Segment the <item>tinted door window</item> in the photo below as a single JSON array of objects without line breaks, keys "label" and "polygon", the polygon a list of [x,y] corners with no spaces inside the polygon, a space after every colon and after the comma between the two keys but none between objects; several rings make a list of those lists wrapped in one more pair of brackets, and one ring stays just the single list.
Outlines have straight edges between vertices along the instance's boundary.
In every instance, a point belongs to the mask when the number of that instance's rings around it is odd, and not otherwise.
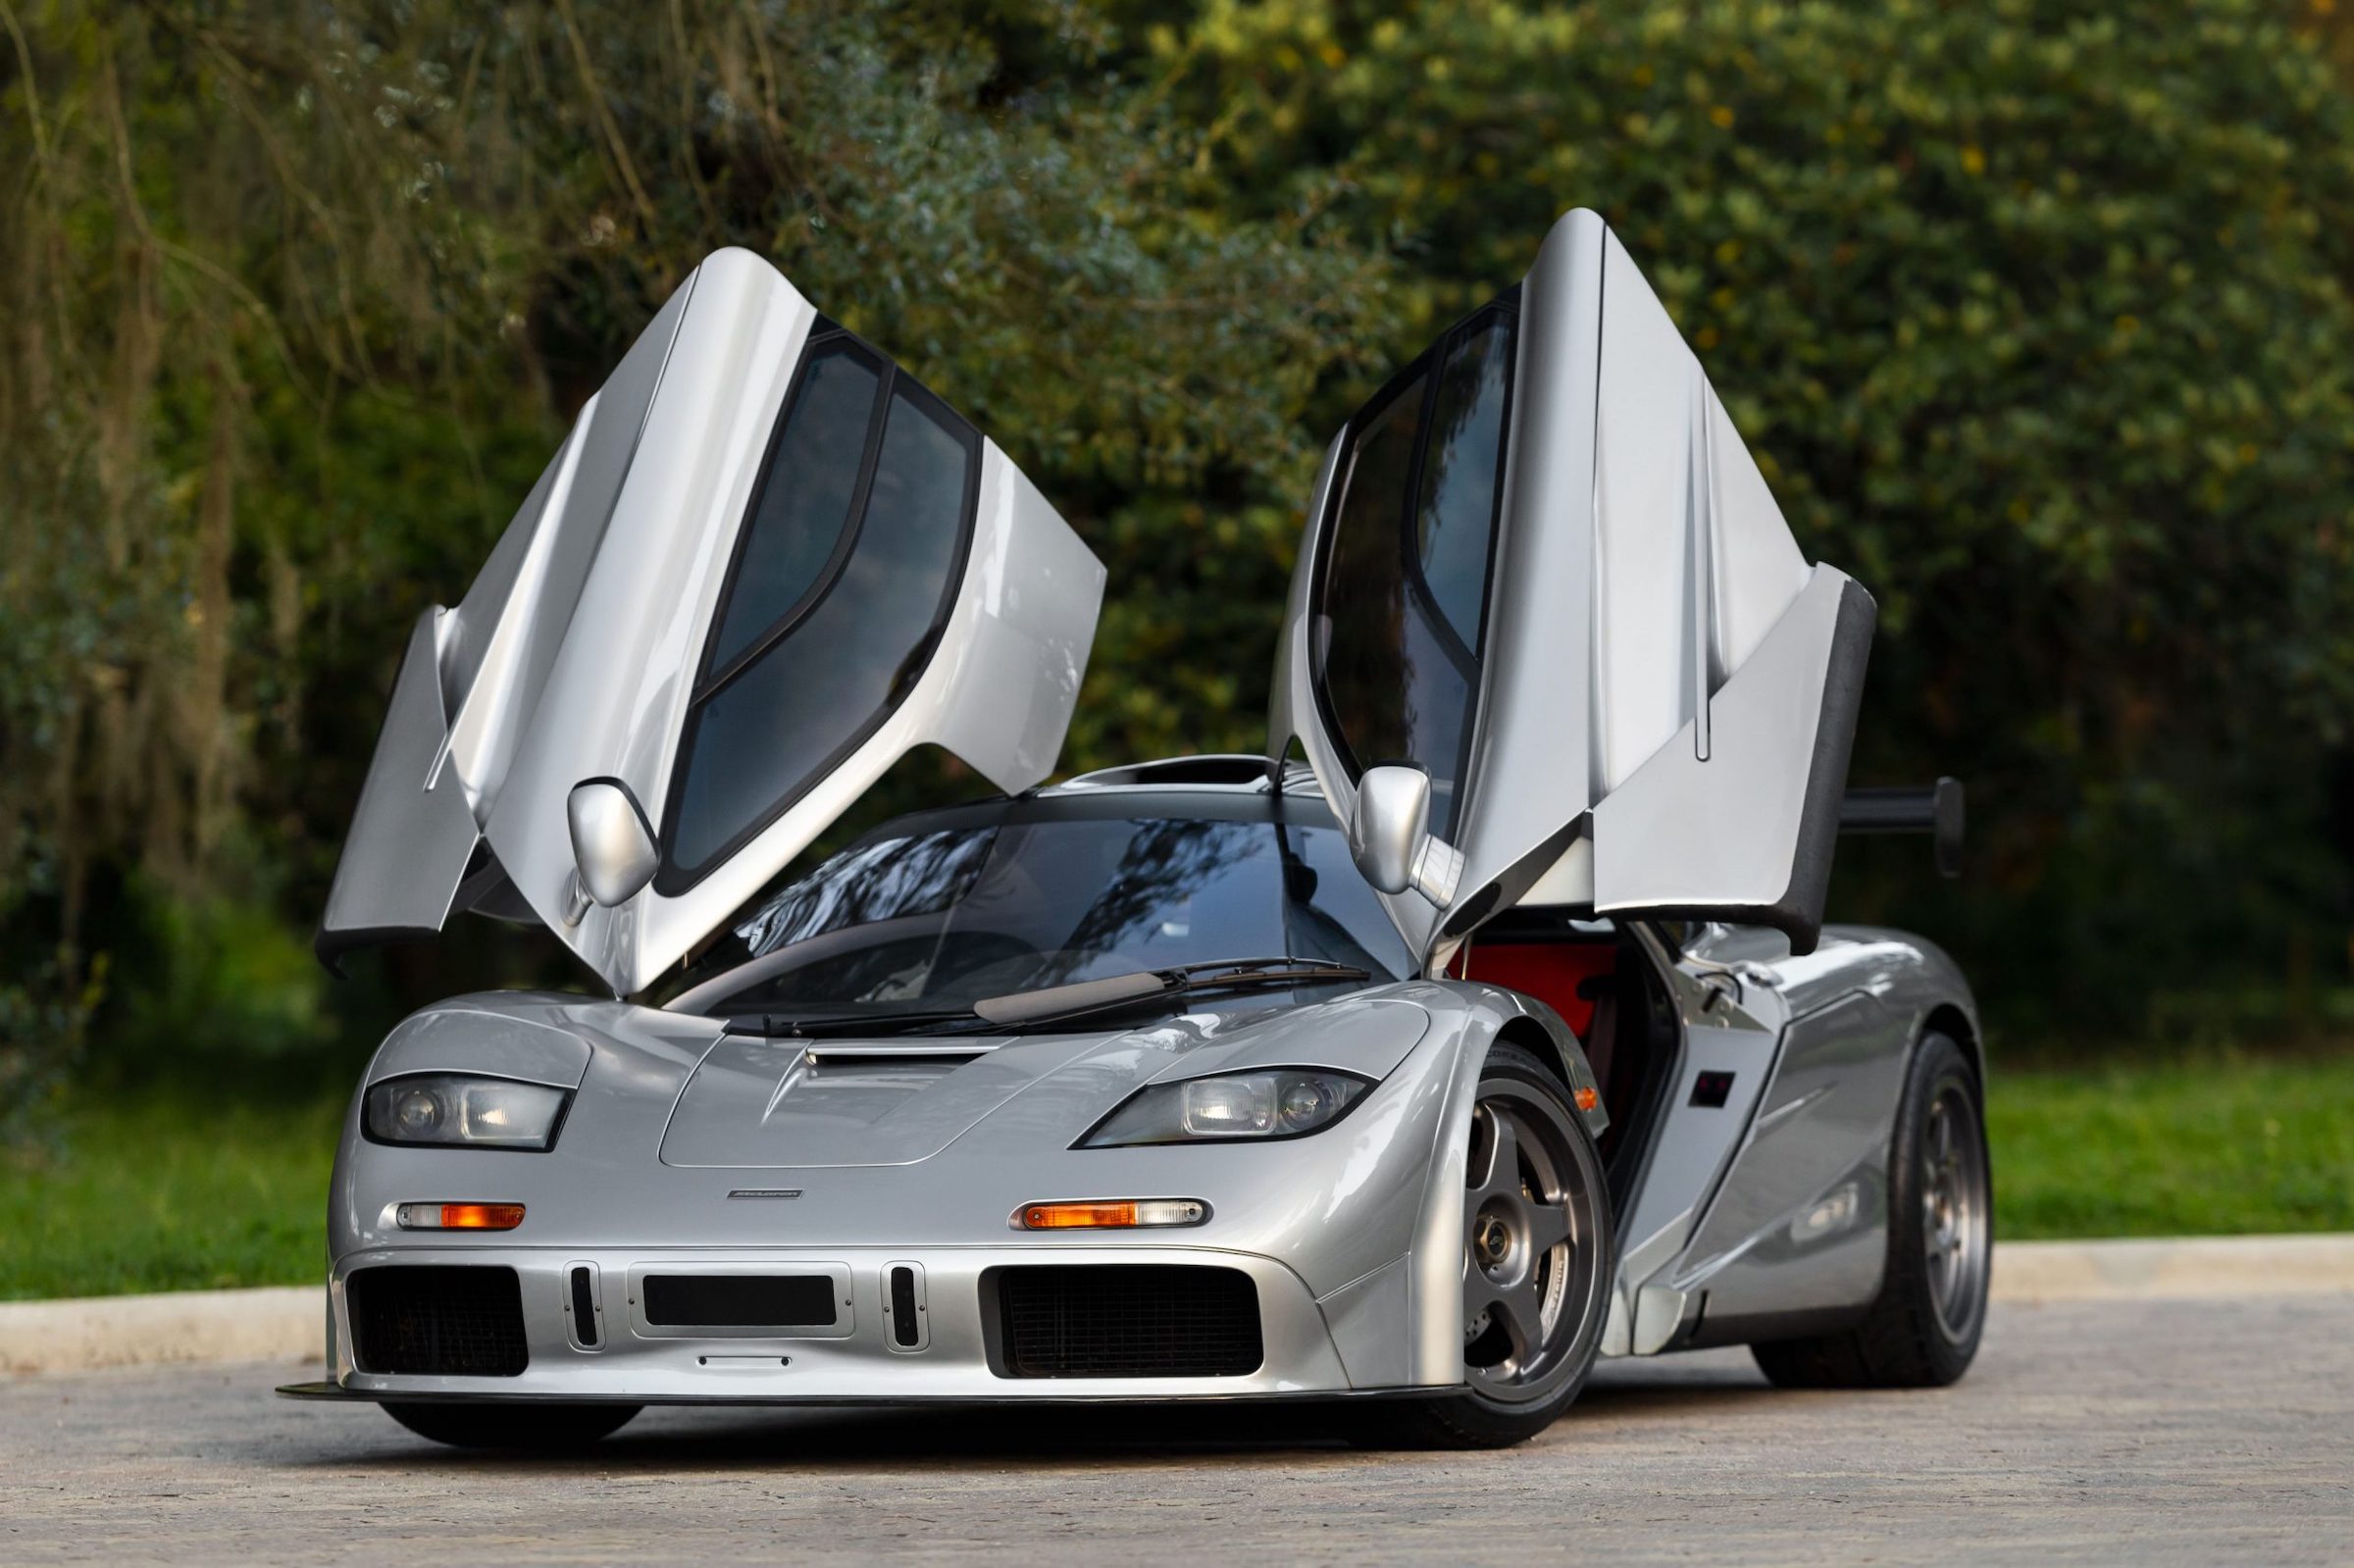
[{"label": "tinted door window", "polygon": [[1443,619],[1467,653],[1479,649],[1496,507],[1501,488],[1504,425],[1512,332],[1504,319],[1494,318],[1451,347],[1437,387],[1420,482],[1415,540],[1422,580]]},{"label": "tinted door window", "polygon": [[1318,593],[1316,669],[1329,719],[1353,776],[1377,763],[1403,761],[1421,767],[1433,780],[1432,830],[1443,837],[1453,835],[1478,687],[1478,657],[1502,472],[1513,328],[1510,314],[1492,307],[1452,331],[1423,363],[1407,371],[1355,422]]},{"label": "tinted door window", "polygon": [[[802,440],[794,428],[804,408],[823,411],[810,430],[847,442],[857,396],[863,347],[846,360],[816,356],[789,414],[706,664],[706,683],[690,710],[667,814],[660,892],[679,892],[777,817],[862,741],[904,697],[927,666],[961,572],[979,453],[977,436],[911,379],[876,359],[870,374],[886,407],[878,430],[857,429],[855,447]],[[826,523],[842,500],[843,468],[849,467],[857,514],[841,539],[825,537]],[[814,496],[765,505],[772,492]],[[822,401],[805,395],[819,385],[829,389]],[[772,523],[778,537],[765,542],[760,531]]]},{"label": "tinted door window", "polygon": [[705,677],[735,662],[759,636],[788,616],[814,589],[852,520],[858,478],[881,384],[880,371],[857,345],[844,338],[813,355],[782,426],[758,498],[744,529],[744,539],[705,666]]}]

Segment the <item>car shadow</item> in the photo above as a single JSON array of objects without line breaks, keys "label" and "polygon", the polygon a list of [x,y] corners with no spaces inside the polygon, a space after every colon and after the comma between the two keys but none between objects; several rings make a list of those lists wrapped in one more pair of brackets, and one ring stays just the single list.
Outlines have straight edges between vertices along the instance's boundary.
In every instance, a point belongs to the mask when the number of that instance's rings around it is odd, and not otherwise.
[{"label": "car shadow", "polygon": [[[860,1409],[656,1407],[607,1440],[580,1450],[559,1453],[460,1449],[441,1446],[398,1429],[384,1415],[348,1409],[338,1414],[373,1423],[366,1452],[324,1451],[298,1462],[307,1467],[411,1469],[424,1464],[493,1470],[592,1468],[613,1473],[826,1466],[940,1469],[999,1467],[1011,1460],[1049,1464],[1183,1459],[1192,1464],[1224,1460],[1261,1465],[1274,1456],[1304,1460],[1384,1447],[1368,1433],[1370,1405],[979,1406]],[[1540,1442],[1577,1442],[1582,1417],[1623,1424],[1759,1404],[1783,1395],[1747,1369],[1683,1368],[1658,1363],[1608,1369]]]},{"label": "car shadow", "polygon": [[359,1454],[323,1451],[304,1466],[410,1468],[422,1462],[468,1467],[582,1467],[605,1471],[747,1468],[793,1465],[995,1467],[1014,1458],[1049,1463],[1185,1456],[1192,1463],[1224,1455],[1262,1462],[1270,1454],[1341,1450],[1349,1445],[1348,1429],[1330,1415],[1308,1409],[1229,1406],[1220,1408],[1062,1406],[1047,1408],[961,1407],[936,1410],[909,1407],[857,1410],[768,1408],[657,1407],[603,1442],[576,1451],[548,1452],[458,1449],[400,1431],[384,1415],[350,1410],[349,1415],[377,1423],[369,1437],[392,1442]]}]

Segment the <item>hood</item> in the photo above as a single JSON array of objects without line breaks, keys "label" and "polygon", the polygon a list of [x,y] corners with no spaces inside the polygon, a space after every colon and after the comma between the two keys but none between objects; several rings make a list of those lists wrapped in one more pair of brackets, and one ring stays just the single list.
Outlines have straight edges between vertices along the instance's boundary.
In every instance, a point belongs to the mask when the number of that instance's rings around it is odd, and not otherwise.
[{"label": "hood", "polygon": [[939,1153],[984,1120],[1027,1148],[1065,1148],[1146,1083],[1260,1067],[1328,1067],[1379,1081],[1395,1070],[1430,1027],[1429,1013],[1405,997],[1372,993],[1243,1017],[1188,1014],[1137,1030],[1029,1037],[896,1037],[875,1041],[777,1039],[725,1036],[709,1049],[681,1095],[661,1140],[665,1165],[744,1168],[810,1168],[912,1164]]}]

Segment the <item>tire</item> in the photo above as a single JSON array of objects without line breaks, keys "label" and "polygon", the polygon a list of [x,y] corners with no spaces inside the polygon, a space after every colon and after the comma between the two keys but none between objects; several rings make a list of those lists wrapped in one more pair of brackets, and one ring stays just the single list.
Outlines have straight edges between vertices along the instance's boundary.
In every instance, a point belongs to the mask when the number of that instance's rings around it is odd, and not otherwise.
[{"label": "tire", "polygon": [[382,1409],[409,1431],[437,1442],[465,1448],[549,1452],[585,1448],[609,1436],[639,1414],[641,1407],[628,1404],[488,1403],[385,1403]]},{"label": "tire", "polygon": [[[1575,1399],[1592,1370],[1599,1348],[1616,1258],[1605,1174],[1595,1143],[1558,1076],[1529,1050],[1498,1041],[1483,1064],[1466,1171],[1463,1274],[1465,1297],[1465,1390],[1375,1407],[1359,1440],[1419,1448],[1494,1448],[1520,1442],[1545,1430]],[[1498,1162],[1498,1128],[1510,1134]]]},{"label": "tire", "polygon": [[1969,1369],[1980,1341],[1987,1309],[1993,1231],[1991,1170],[1984,1130],[1981,1087],[1960,1045],[1940,1033],[1924,1034],[1912,1063],[1895,1126],[1890,1165],[1888,1249],[1880,1291],[1858,1326],[1822,1337],[1754,1344],[1753,1355],[1770,1382],[1785,1388],[1924,1388],[1951,1385]]}]

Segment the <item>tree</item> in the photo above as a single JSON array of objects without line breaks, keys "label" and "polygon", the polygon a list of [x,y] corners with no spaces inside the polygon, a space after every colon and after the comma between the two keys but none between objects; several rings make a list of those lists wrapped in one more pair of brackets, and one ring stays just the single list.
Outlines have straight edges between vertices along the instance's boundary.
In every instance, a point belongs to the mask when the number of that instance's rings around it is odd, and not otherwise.
[{"label": "tree", "polygon": [[1384,265],[1320,237],[1321,186],[1246,217],[1195,174],[1196,136],[1144,91],[1094,69],[1103,40],[1085,12],[1050,6],[860,13],[798,3],[371,8],[306,0],[13,7],[0,75],[0,268],[29,309],[0,316],[0,824],[24,852],[0,863],[0,907],[26,950],[62,953],[28,1000],[79,992],[88,948],[132,944],[102,1032],[125,1040],[323,1043],[337,1028],[300,955],[367,759],[402,631],[428,602],[452,602],[577,408],[660,300],[708,249],[736,242],[767,253],[824,309],[876,339],[1009,448],[1115,567],[1114,591],[1075,759],[1254,735],[1260,687],[1233,683],[1230,641],[1270,626],[1315,448],[1296,414],[1333,367],[1358,363],[1383,306]]},{"label": "tree", "polygon": [[1919,858],[1850,853],[1846,907],[1912,909],[1972,950],[1999,1013],[2144,1027],[2117,1005],[2149,999],[2153,970],[2211,985],[2252,959],[2273,977],[2302,929],[2347,920],[2346,864],[2321,838],[2329,764],[2354,716],[2354,101],[2325,56],[2265,0],[2195,0],[2151,14],[2033,0],[1948,4],[1602,3],[1533,9],[1486,0],[1374,7],[1303,0],[1254,7],[1216,2],[1190,14],[1135,9],[1130,70],[1161,78],[1214,133],[1209,165],[1239,195],[1279,204],[1295,179],[1349,182],[1339,217],[1407,270],[1391,345],[1399,359],[1523,270],[1558,212],[1591,205],[1612,222],[1704,360],[1809,553],[1852,570],[1882,607],[1857,778],[1903,782],[1953,771],[1975,785],[1977,843],[1965,899],[1919,891]]}]

